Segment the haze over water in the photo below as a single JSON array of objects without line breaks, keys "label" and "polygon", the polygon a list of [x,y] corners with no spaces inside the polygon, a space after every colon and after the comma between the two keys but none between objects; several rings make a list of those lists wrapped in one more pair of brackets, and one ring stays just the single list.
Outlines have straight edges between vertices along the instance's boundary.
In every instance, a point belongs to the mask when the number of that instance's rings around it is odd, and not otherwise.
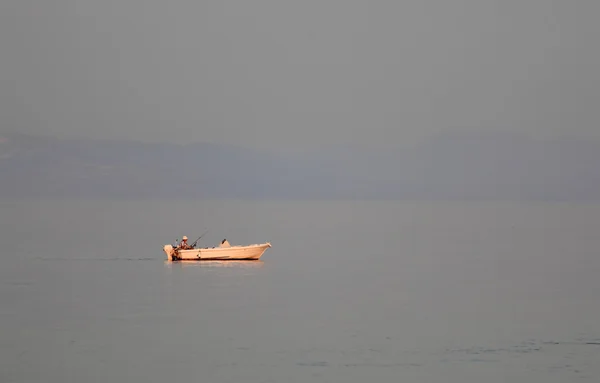
[{"label": "haze over water", "polygon": [[[0,5],[0,357],[0,382],[335,382],[552,383],[600,381],[600,259],[600,107],[599,1],[495,0],[316,1],[191,1],[117,0],[89,1],[5,0]],[[261,263],[168,264],[161,248],[186,234],[192,240],[208,229],[201,245],[217,245],[225,237],[233,244],[272,242]],[[498,203],[491,200],[563,201]]]},{"label": "haze over water", "polygon": [[[597,382],[600,377],[600,313],[599,250],[600,204],[539,203],[340,201],[110,200],[1,199],[1,225],[0,292],[0,382],[154,382],[179,381],[226,382],[414,382]],[[200,244],[214,246],[225,237],[233,244],[272,241],[261,262],[183,264],[166,262],[161,247],[185,234],[193,240],[210,228]]]}]

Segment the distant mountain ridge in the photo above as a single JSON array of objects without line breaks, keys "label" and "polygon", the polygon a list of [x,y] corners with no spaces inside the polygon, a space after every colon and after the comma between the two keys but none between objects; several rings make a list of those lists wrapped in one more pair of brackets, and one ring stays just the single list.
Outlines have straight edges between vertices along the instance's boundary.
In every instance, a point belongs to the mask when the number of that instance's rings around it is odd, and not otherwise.
[{"label": "distant mountain ridge", "polygon": [[594,200],[600,202],[600,142],[568,139],[536,140],[513,134],[454,134],[437,136],[408,150],[371,152],[357,148],[341,148],[316,151],[303,155],[285,155],[225,145],[202,143],[183,145],[164,143],[145,143],[115,140],[67,139],[14,134],[0,134],[0,196],[129,197],[254,198],[289,198],[300,199],[325,198],[422,199]]},{"label": "distant mountain ridge", "polygon": [[158,144],[116,140],[63,139],[15,134],[2,134],[0,144],[0,196],[19,196],[168,197],[224,197],[233,198],[274,197],[282,194],[281,183],[293,188],[285,194],[300,197],[303,181],[318,178],[318,169],[307,170],[300,165],[279,155],[226,145],[203,143],[182,145],[165,143]]}]

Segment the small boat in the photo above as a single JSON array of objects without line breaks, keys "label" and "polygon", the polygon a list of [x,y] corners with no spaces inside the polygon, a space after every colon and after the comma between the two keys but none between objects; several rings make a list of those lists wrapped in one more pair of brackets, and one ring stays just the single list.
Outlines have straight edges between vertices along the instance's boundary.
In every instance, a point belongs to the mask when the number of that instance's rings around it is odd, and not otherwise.
[{"label": "small boat", "polygon": [[225,238],[218,247],[192,248],[194,249],[179,249],[170,244],[165,245],[163,249],[169,261],[191,261],[214,260],[259,260],[263,253],[272,245],[268,242],[260,244],[244,245],[236,245],[232,246]]}]

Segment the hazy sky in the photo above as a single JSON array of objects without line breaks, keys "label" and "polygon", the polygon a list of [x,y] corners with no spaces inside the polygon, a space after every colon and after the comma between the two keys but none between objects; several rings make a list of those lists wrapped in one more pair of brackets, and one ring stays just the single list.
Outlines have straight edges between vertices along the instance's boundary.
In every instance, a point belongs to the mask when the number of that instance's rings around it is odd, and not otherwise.
[{"label": "hazy sky", "polygon": [[572,135],[600,137],[600,22],[600,2],[596,0],[397,0],[393,1],[321,0],[217,0],[203,1],[181,0],[2,0],[0,7],[0,122],[2,130],[106,138],[133,138],[148,141],[196,141],[229,142],[255,147],[306,148],[319,144],[362,144],[375,147],[409,144],[432,133],[457,129],[517,131],[539,136]]}]

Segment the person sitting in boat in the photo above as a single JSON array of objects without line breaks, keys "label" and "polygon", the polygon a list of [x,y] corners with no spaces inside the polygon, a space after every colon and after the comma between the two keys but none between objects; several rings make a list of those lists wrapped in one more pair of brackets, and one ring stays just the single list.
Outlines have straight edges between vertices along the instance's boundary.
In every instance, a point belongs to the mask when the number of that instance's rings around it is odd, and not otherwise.
[{"label": "person sitting in boat", "polygon": [[188,240],[187,236],[184,235],[182,238],[182,241],[179,243],[178,248],[183,249],[192,249],[193,247],[188,244],[187,241]]}]

